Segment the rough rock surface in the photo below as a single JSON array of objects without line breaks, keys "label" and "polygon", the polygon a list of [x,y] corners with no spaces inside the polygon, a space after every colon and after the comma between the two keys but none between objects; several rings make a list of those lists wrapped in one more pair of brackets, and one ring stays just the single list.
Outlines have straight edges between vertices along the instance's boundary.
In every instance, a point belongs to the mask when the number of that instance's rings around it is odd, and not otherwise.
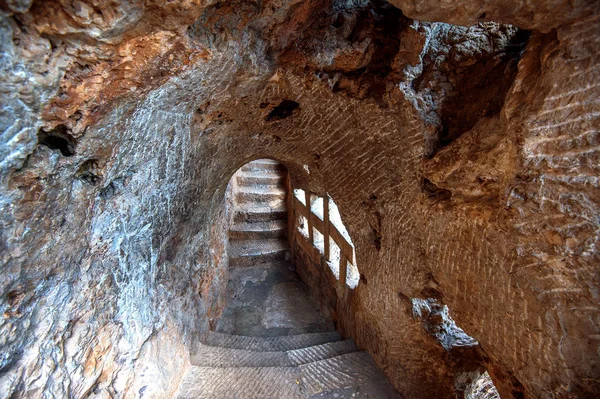
[{"label": "rough rock surface", "polygon": [[539,1],[507,0],[470,0],[462,1],[458,4],[441,0],[430,1],[426,0],[389,0],[390,3],[403,10],[404,14],[413,18],[429,21],[441,21],[453,24],[467,26],[476,24],[485,21],[493,21],[502,23],[513,24],[525,29],[536,29],[545,32],[565,24],[577,22],[599,12],[600,8],[599,3],[593,0],[577,0],[573,1],[561,0]]},{"label": "rough rock surface", "polygon": [[[481,2],[439,2],[393,1],[403,12],[379,1],[276,0],[259,2],[196,0],[112,2],[0,1],[0,104],[0,254],[3,266],[0,275],[0,392],[3,397],[164,397],[175,391],[186,366],[190,341],[204,333],[223,307],[227,281],[226,238],[229,218],[223,199],[229,177],[245,162],[268,156],[287,166],[294,186],[330,195],[338,205],[355,245],[362,281],[349,297],[335,303],[338,326],[371,354],[404,397],[454,397],[455,376],[444,349],[413,316],[411,298],[435,298],[449,307],[456,324],[479,342],[489,374],[503,397],[592,397],[600,395],[599,366],[599,170],[600,22],[595,1]],[[472,24],[485,13],[484,19],[534,30],[527,40],[514,28],[490,23],[467,29],[438,22]],[[483,97],[465,98],[464,84],[471,84]],[[502,78],[480,81],[490,71],[506,71]],[[474,119],[456,125],[457,116]],[[463,101],[470,111],[461,115]]]}]

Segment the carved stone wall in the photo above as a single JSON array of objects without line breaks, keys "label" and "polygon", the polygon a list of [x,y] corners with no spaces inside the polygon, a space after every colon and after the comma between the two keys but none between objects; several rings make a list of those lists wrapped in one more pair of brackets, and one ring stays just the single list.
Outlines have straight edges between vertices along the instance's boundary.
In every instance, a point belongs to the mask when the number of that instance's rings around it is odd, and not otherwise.
[{"label": "carved stone wall", "polygon": [[[596,2],[574,4],[574,12],[547,14],[552,2],[541,2],[533,11],[492,1],[486,18],[532,30],[531,36],[493,23],[467,28],[410,20],[388,4],[376,1],[156,2],[142,0],[105,6],[92,1],[50,2],[3,1],[0,28],[2,73],[0,239],[2,270],[0,277],[0,392],[7,397],[69,396],[164,397],[176,388],[191,342],[204,332],[223,304],[227,272],[219,257],[224,248],[225,190],[232,173],[251,159],[274,158],[287,166],[294,186],[332,195],[354,241],[362,279],[349,303],[336,309],[340,327],[371,353],[404,397],[454,396],[454,379],[445,351],[412,315],[411,298],[434,298],[450,307],[455,322],[480,343],[488,370],[503,397],[581,397],[598,395],[599,223],[598,164],[599,29]],[[400,6],[408,16],[453,22],[473,22],[442,6],[430,15],[409,2]],[[271,113],[287,99],[300,104],[297,108]],[[475,87],[482,97],[471,97],[464,84]],[[472,118],[466,123],[456,123],[455,116]],[[461,115],[463,103],[474,111]]]}]

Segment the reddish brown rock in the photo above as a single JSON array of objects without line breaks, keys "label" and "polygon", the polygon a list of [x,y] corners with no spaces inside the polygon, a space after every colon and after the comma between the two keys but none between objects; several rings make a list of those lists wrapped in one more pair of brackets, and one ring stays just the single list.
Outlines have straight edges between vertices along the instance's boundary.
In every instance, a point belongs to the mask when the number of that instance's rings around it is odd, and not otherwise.
[{"label": "reddish brown rock", "polygon": [[598,3],[592,0],[565,1],[561,0],[553,1],[536,1],[530,2],[519,0],[496,0],[474,1],[463,1],[459,4],[441,1],[413,0],[390,0],[390,3],[401,9],[405,15],[420,20],[444,22],[459,25],[468,26],[485,21],[492,21],[515,25],[524,29],[534,29],[547,32],[562,25],[576,22],[596,14],[600,11]]}]

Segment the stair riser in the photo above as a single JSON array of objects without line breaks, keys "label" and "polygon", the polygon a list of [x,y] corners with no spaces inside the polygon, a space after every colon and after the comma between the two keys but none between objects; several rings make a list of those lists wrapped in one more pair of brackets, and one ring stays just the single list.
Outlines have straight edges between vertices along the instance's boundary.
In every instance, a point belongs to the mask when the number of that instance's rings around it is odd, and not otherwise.
[{"label": "stair riser", "polygon": [[254,175],[252,176],[238,176],[237,181],[239,186],[253,186],[257,185],[262,186],[268,186],[270,187],[283,185],[284,181],[284,177],[275,175],[271,176],[266,176]]},{"label": "stair riser", "polygon": [[285,200],[285,193],[269,193],[267,192],[263,193],[241,192],[236,193],[236,199],[238,203],[250,203],[259,204],[268,203]]},{"label": "stair riser", "polygon": [[234,215],[234,222],[264,222],[280,220],[287,220],[287,213],[284,211],[274,211],[272,212],[262,212],[258,213],[246,212],[239,212]]},{"label": "stair riser", "polygon": [[265,352],[257,352],[237,349],[214,347],[200,347],[198,351],[192,355],[191,360],[192,365],[204,367],[266,367],[297,366],[331,358],[359,351],[352,340],[345,341],[337,341],[314,346],[287,351]]},{"label": "stair riser", "polygon": [[282,351],[272,352],[260,352],[226,348],[214,347],[203,347],[196,353],[191,356],[191,364],[195,366],[204,367],[290,367],[294,365],[286,352]]},{"label": "stair riser", "polygon": [[241,231],[229,230],[229,239],[232,240],[256,239],[260,239],[281,238],[286,236],[287,228],[278,229],[257,231]]},{"label": "stair riser", "polygon": [[247,172],[280,172],[280,173],[285,171],[285,169],[282,165],[278,164],[247,164],[242,167],[242,171]]},{"label": "stair riser", "polygon": [[239,336],[210,332],[204,344],[210,346],[263,352],[288,351],[340,341],[342,336],[336,331],[331,332],[307,334],[303,334],[294,336],[266,337],[255,337]]},{"label": "stair riser", "polygon": [[229,259],[229,265],[232,267],[249,267],[254,266],[265,263],[277,262],[286,260],[286,258],[289,258],[289,250],[283,250],[281,251],[252,255],[243,256]]}]

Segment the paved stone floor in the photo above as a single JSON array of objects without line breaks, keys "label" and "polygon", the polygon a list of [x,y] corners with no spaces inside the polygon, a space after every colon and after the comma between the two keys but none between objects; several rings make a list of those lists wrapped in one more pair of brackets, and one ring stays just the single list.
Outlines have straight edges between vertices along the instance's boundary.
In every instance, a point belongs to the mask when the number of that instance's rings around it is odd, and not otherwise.
[{"label": "paved stone floor", "polygon": [[259,266],[234,268],[230,272],[229,291],[230,299],[214,331],[230,334],[249,336],[261,336],[265,337],[320,332],[335,331],[334,326],[328,315],[321,313],[315,300],[308,294],[306,286],[302,283],[290,264],[285,262]]},{"label": "paved stone floor", "polygon": [[198,399],[202,398],[223,399],[243,398],[256,399],[394,399],[399,397],[368,353],[359,350],[351,339],[345,339],[337,332],[330,318],[320,312],[317,304],[311,297],[290,264],[285,262],[233,268],[230,272],[229,291],[230,299],[214,331],[210,332],[206,341],[197,344],[191,358],[192,366],[184,378],[177,395],[177,399]]}]

